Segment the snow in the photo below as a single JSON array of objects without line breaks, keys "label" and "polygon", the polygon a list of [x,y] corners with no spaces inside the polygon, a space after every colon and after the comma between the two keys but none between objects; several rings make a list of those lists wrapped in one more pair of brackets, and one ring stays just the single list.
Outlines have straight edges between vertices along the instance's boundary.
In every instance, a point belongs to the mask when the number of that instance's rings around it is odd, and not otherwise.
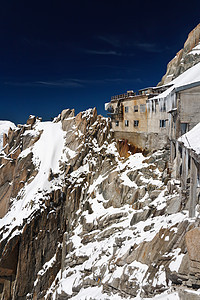
[{"label": "snow", "polygon": [[[153,299],[156,300],[181,300],[181,299],[178,294],[178,292],[174,292],[168,293],[170,292],[165,292],[161,294],[153,297],[154,298],[143,298],[143,300]],[[141,300],[141,298],[137,298],[139,299],[134,299],[137,300]]]},{"label": "snow", "polygon": [[3,146],[3,134],[6,133],[7,135],[9,128],[15,129],[16,128],[15,124],[9,121],[0,121],[0,152]]},{"label": "snow", "polygon": [[56,261],[56,253],[49,261],[44,264],[42,268],[37,274],[37,278],[35,282],[34,281],[34,286],[36,286],[41,276],[42,276],[47,272],[49,268],[51,268]]},{"label": "snow", "polygon": [[129,267],[132,267],[134,271],[133,272],[131,275],[127,272],[124,273],[127,274],[129,276],[129,280],[137,278],[137,282],[140,284],[141,284],[148,269],[148,266],[145,264],[143,264],[135,260],[130,264],[129,263]]},{"label": "snow", "polygon": [[190,131],[183,135],[177,140],[185,145],[185,147],[193,150],[198,154],[200,154],[200,123],[199,123],[194,127],[190,130]]},{"label": "snow", "polygon": [[184,254],[183,253],[179,254],[181,250],[182,249],[178,248],[173,251],[174,252],[173,255],[174,253],[174,258],[169,265],[169,267],[171,271],[175,271],[178,272],[180,266],[183,258],[184,256]]},{"label": "snow", "polygon": [[71,298],[69,299],[74,300],[109,300],[121,300],[123,299],[119,296],[115,294],[112,294],[108,296],[107,294],[103,294],[102,289],[104,288],[102,287],[88,287],[90,288],[82,289],[81,288],[81,292],[78,295]]},{"label": "snow", "polygon": [[[106,150],[107,155],[109,151],[114,154],[117,162],[110,171],[104,174],[100,174],[89,187],[87,201],[89,202],[93,212],[84,211],[78,210],[77,215],[81,214],[87,224],[93,224],[94,227],[100,222],[104,224],[118,214],[122,215],[114,222],[102,229],[94,229],[87,233],[87,237],[91,237],[91,242],[83,244],[82,240],[84,231],[83,226],[80,221],[68,242],[73,244],[73,251],[66,256],[66,261],[70,257],[77,257],[86,256],[89,258],[81,264],[71,267],[66,266],[59,285],[57,289],[58,294],[64,291],[74,299],[123,299],[118,295],[107,295],[102,292],[102,284],[112,283],[117,278],[121,278],[121,276],[128,275],[130,281],[141,286],[145,284],[146,274],[148,270],[148,266],[135,260],[132,263],[121,266],[116,265],[117,259],[122,257],[129,252],[133,245],[139,245],[144,242],[151,242],[160,230],[169,228],[176,232],[178,224],[188,218],[186,211],[170,215],[162,215],[148,218],[147,220],[139,222],[130,227],[130,223],[134,213],[140,213],[149,208],[148,205],[140,210],[135,211],[130,205],[126,204],[118,208],[111,207],[105,208],[104,205],[107,201],[99,191],[99,187],[108,177],[113,172],[119,177],[123,185],[133,188],[138,188],[135,182],[133,182],[127,177],[128,172],[144,168],[150,166],[142,161],[146,158],[140,153],[130,156],[122,161],[117,154],[115,144],[111,144]],[[150,204],[155,206],[158,211],[166,206],[166,203],[170,196],[165,197],[166,188],[162,188],[162,179],[153,180],[152,178],[148,180],[141,176],[144,186],[150,182],[161,188],[160,195]],[[93,270],[90,274],[86,276],[85,280],[90,280],[95,283],[95,278],[100,278],[101,282],[98,286],[81,289],[76,296],[73,296],[72,287],[79,287],[83,282],[82,275],[87,270]],[[166,275],[164,267],[161,265],[151,285],[162,285],[166,286]],[[166,294],[160,295],[154,299],[179,299],[176,293]],[[172,253],[176,268],[180,263],[181,255],[178,248],[177,252]],[[73,178],[80,176],[87,168],[87,162],[86,166],[82,166],[72,173]],[[122,245],[116,251],[113,256],[113,250],[117,239],[123,239]],[[166,243],[169,242],[169,236],[163,237]],[[110,268],[114,267],[112,273],[108,268],[108,262],[110,262]],[[151,226],[151,231],[144,230],[146,226]],[[147,200],[145,196],[140,202]],[[139,295],[134,299],[141,299]],[[131,267],[131,273],[128,272]],[[159,172],[155,169],[154,172]],[[172,268],[175,268],[172,263]]]},{"label": "snow", "polygon": [[[186,86],[190,84],[195,83],[200,81],[200,63],[197,64],[187,70],[179,76],[170,82],[170,87],[162,93],[155,97],[151,98],[150,102],[148,106],[151,110],[151,106],[150,103],[154,103],[156,101],[154,100],[159,100],[166,99],[166,105],[167,111],[168,111],[174,108],[173,105],[172,105],[175,100],[174,98],[175,94],[174,92],[176,88],[178,88]],[[169,84],[165,85],[164,84],[164,88],[166,85],[166,88]]]},{"label": "snow", "polygon": [[199,43],[187,54],[190,55],[197,55],[195,54],[200,55],[200,43]]},{"label": "snow", "polygon": [[164,285],[165,287],[166,283],[166,275],[164,266],[160,266],[158,271],[155,277],[154,278],[152,285],[152,286],[156,287],[158,285]]},{"label": "snow", "polygon": [[[41,204],[41,198],[45,199],[47,193],[62,187],[63,180],[67,180],[75,186],[81,184],[82,192],[88,195],[84,201],[88,201],[92,209],[92,213],[87,210],[82,211],[82,206],[76,213],[76,222],[72,226],[72,230],[67,241],[72,245],[71,251],[66,255],[66,265],[62,273],[60,271],[47,293],[53,299],[63,291],[75,300],[83,299],[120,300],[124,298],[112,292],[109,296],[103,292],[102,286],[112,282],[122,276],[127,275],[132,283],[140,286],[144,285],[148,270],[148,265],[135,260],[122,266],[117,266],[117,260],[128,253],[133,245],[137,246],[143,243],[152,241],[161,229],[167,229],[170,233],[170,228],[176,232],[178,224],[186,219],[188,215],[186,211],[170,215],[159,215],[151,216],[146,220],[138,222],[133,226],[129,226],[134,213],[141,213],[150,209],[149,203],[158,210],[164,209],[168,199],[165,195],[166,189],[163,185],[161,174],[157,169],[153,171],[157,175],[157,179],[146,179],[139,170],[150,165],[144,162],[146,158],[140,153],[131,155],[126,159],[120,158],[116,148],[116,143],[105,142],[100,148],[95,138],[90,145],[95,156],[89,152],[83,161],[82,165],[67,176],[60,170],[61,163],[70,164],[70,159],[74,159],[78,153],[65,145],[65,133],[62,129],[61,122],[56,123],[46,122],[37,122],[33,130],[26,131],[24,134],[41,135],[38,141],[20,154],[19,159],[24,158],[31,152],[33,153],[33,162],[38,173],[29,184],[27,182],[18,195],[18,199],[11,199],[13,204],[5,217],[0,220],[0,228],[6,226],[3,238],[7,237],[15,226],[20,226],[25,218],[29,222],[32,214],[38,209],[45,209],[44,204]],[[100,190],[102,183],[117,175],[120,183],[133,192],[134,188],[142,188],[151,183],[161,190],[159,196],[153,201],[147,198],[148,192],[140,201],[142,209],[133,210],[132,205],[126,204],[116,208],[112,206],[106,208],[107,201]],[[113,161],[112,168],[98,175],[94,167],[98,162],[98,156],[101,150],[106,156],[113,155]],[[170,264],[170,270],[178,270],[183,256],[180,252],[180,248],[171,253],[173,260]],[[161,265],[152,283],[153,286],[160,285],[166,285],[166,275],[164,269]],[[34,286],[56,261],[56,253],[49,261],[44,264],[38,273]],[[84,244],[84,222],[93,225],[94,229],[87,233],[87,237],[93,236],[90,242]],[[155,296],[154,299],[179,299],[178,294],[173,292]],[[141,182],[139,187],[128,177],[128,173],[137,171],[140,176]],[[82,182],[89,172],[93,172],[93,180],[92,184]],[[81,288],[77,295],[73,292],[73,287],[78,289],[85,280],[89,282],[86,288]],[[89,258],[82,263],[73,264],[76,259],[85,256]],[[59,173],[58,177],[48,181],[50,170],[54,173]],[[120,247],[115,247],[117,238],[123,240]],[[93,110],[89,110],[81,116],[88,118]],[[20,234],[20,230],[14,230],[12,236]],[[77,132],[77,137],[82,135],[74,126],[73,130]],[[169,236],[163,235],[165,242],[169,242]],[[100,277],[100,284],[95,280]],[[96,224],[102,224],[102,227],[97,227]],[[72,264],[67,264],[68,258]],[[83,279],[86,270],[88,274]],[[152,229],[146,230],[147,225]],[[134,299],[141,299],[139,295]],[[160,101],[161,106],[165,105]]]},{"label": "snow", "polygon": [[105,106],[105,110],[107,110],[109,108],[110,104],[110,102],[104,104]]},{"label": "snow", "polygon": [[20,198],[19,200],[15,199],[11,199],[12,204],[11,208],[5,216],[0,221],[0,229],[5,225],[10,229],[5,232],[3,236],[4,238],[9,235],[10,232],[14,226],[18,226],[22,224],[24,219],[28,218],[35,210],[41,208],[41,197],[45,198],[45,193],[50,192],[54,188],[59,185],[59,181],[61,179],[55,179],[54,182],[49,182],[48,178],[50,170],[51,169],[53,173],[58,173],[60,166],[59,162],[62,158],[65,140],[64,138],[65,134],[61,127],[61,123],[42,122],[38,122],[36,125],[34,130],[39,133],[42,132],[40,139],[29,149],[24,150],[20,155],[20,157],[25,157],[31,150],[33,154],[33,161],[35,165],[38,172],[37,174],[31,183],[26,183],[23,189],[21,189],[18,195]]},{"label": "snow", "polygon": [[108,154],[112,154],[116,156],[116,158],[119,154],[116,147],[116,142],[112,142],[114,143],[109,144],[106,149],[106,153]]}]

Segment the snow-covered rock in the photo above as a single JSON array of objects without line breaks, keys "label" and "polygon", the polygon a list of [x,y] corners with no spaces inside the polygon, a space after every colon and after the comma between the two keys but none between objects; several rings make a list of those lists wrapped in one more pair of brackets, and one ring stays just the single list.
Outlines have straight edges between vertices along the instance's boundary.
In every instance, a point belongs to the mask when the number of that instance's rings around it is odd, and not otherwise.
[{"label": "snow-covered rock", "polygon": [[[168,172],[169,149],[160,150],[146,157],[140,152],[125,158],[119,156],[117,144],[113,139],[109,120],[97,115],[96,109],[91,109],[77,115],[71,110],[65,110],[52,122],[42,122],[35,118],[31,124],[23,125],[10,131],[7,146],[0,154],[0,188],[8,209],[0,220],[0,273],[4,287],[0,295],[7,299],[59,299],[134,299],[148,298],[154,295],[156,299],[165,299],[166,294],[169,299],[178,299],[180,291],[174,292],[172,287],[190,280],[187,270],[188,257],[186,253],[185,233],[194,226],[194,220],[188,219],[188,212],[183,209],[179,198],[178,181],[175,188]],[[7,280],[8,275],[11,281]],[[8,288],[12,284],[12,289]]]},{"label": "snow-covered rock", "polygon": [[159,85],[162,85],[170,83],[171,81],[190,68],[200,62],[200,24],[198,24],[189,34],[184,46],[168,64],[166,73],[163,77]]},{"label": "snow-covered rock", "polygon": [[10,128],[14,129],[16,127],[15,124],[9,121],[0,121],[0,152],[3,146],[3,134],[7,133],[5,134],[7,134],[9,129]]}]

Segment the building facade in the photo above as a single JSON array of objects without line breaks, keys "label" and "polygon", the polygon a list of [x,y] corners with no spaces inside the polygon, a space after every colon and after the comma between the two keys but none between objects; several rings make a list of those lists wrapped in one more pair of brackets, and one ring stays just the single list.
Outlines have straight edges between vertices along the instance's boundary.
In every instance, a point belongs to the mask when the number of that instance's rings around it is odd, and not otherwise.
[{"label": "building facade", "polygon": [[106,104],[106,109],[108,112],[111,119],[115,137],[118,140],[127,140],[137,148],[151,150],[155,150],[163,147],[170,142],[172,159],[174,156],[177,139],[185,133],[192,129],[200,120],[200,62],[166,85],[158,87],[153,87],[139,90],[137,94],[132,91],[127,91],[127,93],[112,97],[110,102]]},{"label": "building facade", "polygon": [[200,122],[191,130],[179,138],[176,142],[176,148],[172,162],[173,166],[173,172],[172,176],[180,181],[181,188],[180,192],[182,207],[189,210],[189,217],[195,217],[196,205],[199,204],[200,188]]},{"label": "building facade", "polygon": [[127,93],[112,97],[110,102],[105,106],[111,119],[115,137],[118,140],[127,140],[136,147],[142,149],[151,149],[153,150],[162,147],[167,143],[166,126],[166,111],[157,105],[158,101],[153,102],[148,100],[154,96],[158,94],[158,88],[155,93],[154,88],[147,88],[149,89],[140,90],[137,95],[132,91],[127,91]]}]

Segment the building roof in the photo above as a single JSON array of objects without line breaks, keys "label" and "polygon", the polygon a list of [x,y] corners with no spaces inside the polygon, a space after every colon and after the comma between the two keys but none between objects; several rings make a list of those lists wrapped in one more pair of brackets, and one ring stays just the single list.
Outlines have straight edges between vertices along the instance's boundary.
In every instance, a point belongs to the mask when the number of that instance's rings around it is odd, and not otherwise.
[{"label": "building roof", "polygon": [[[171,86],[165,91],[157,96],[154,97],[150,100],[157,99],[161,99],[165,98],[170,94],[174,94],[172,93],[176,92],[194,87],[195,86],[199,86],[200,84],[200,62],[189,69],[173,80],[170,83]],[[163,88],[165,86],[164,84]]]},{"label": "building roof", "polygon": [[178,141],[183,143],[186,148],[191,149],[198,154],[200,154],[200,123],[199,123],[194,127],[190,130],[190,131],[183,135],[178,139]]}]

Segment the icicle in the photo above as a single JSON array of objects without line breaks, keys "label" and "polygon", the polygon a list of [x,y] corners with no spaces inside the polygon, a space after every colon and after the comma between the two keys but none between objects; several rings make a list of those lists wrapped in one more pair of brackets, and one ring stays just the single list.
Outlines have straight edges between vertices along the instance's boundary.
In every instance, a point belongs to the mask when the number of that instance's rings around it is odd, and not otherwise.
[{"label": "icicle", "polygon": [[149,100],[149,104],[150,112],[150,118],[152,114],[152,100]]},{"label": "icicle", "polygon": [[185,173],[186,179],[187,181],[188,173],[188,167],[189,155],[187,147],[185,150],[185,169],[186,175]]},{"label": "icicle", "polygon": [[171,130],[173,129],[171,129],[172,123],[172,118],[171,114],[168,114],[169,118],[168,132],[168,135],[170,139],[172,138],[172,134]]},{"label": "icicle", "polygon": [[148,114],[150,112],[150,108],[149,101],[146,103],[147,109]]},{"label": "icicle", "polygon": [[156,112],[156,103],[154,99],[153,102],[153,111]]}]

